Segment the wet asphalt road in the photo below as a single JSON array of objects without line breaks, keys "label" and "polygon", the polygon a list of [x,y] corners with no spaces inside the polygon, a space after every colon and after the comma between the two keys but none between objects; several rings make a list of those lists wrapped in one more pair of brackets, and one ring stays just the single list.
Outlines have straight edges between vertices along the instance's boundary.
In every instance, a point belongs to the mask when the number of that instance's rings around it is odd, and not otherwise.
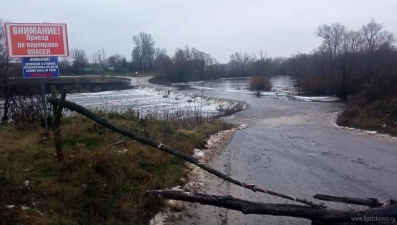
[{"label": "wet asphalt road", "polygon": [[[252,95],[231,93],[219,89],[206,91],[206,95],[229,98],[246,101],[252,107],[248,110],[237,114],[224,120],[228,122],[249,124],[249,128],[237,131],[228,148],[213,160],[212,165],[238,179],[248,183],[252,183],[265,188],[298,197],[313,200],[312,195],[321,194],[366,198],[376,198],[386,201],[392,198],[397,198],[397,140],[393,138],[346,130],[334,126],[335,113],[341,111],[344,106],[339,103],[328,103],[293,101],[271,97],[263,97],[257,98]],[[245,224],[249,225],[264,224],[310,224],[309,220],[284,217],[245,215],[236,211],[220,209],[210,206],[195,205],[184,219],[176,224]],[[255,201],[279,203],[294,203],[290,201],[281,199],[261,193],[255,193],[237,186],[226,184],[214,177],[209,177],[207,184],[201,191],[213,194],[231,195],[235,197]],[[330,207],[346,209],[346,204],[326,203]]]}]

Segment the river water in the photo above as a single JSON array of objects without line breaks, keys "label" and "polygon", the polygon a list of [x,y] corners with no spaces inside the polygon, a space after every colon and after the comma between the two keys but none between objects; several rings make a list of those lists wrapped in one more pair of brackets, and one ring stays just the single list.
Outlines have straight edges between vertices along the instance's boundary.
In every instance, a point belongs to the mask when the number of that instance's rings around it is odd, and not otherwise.
[{"label": "river water", "polygon": [[[173,114],[177,112],[183,112],[187,115],[197,112],[205,116],[209,116],[220,115],[219,109],[231,108],[239,104],[244,108],[248,107],[245,101],[257,92],[247,90],[248,82],[248,78],[241,78],[225,79],[209,81],[193,82],[181,84],[176,84],[169,87],[158,85],[150,85],[146,82],[141,83],[142,79],[131,78],[131,84],[135,87],[127,90],[86,93],[68,94],[67,99],[76,103],[92,109],[122,111],[128,109],[133,109],[140,112],[143,115],[151,114],[161,118],[166,114]],[[309,101],[317,100],[326,101],[333,101],[338,99],[332,97],[310,98],[294,95],[294,80],[285,75],[272,78],[273,86],[272,91],[266,92],[262,92],[262,95],[280,99],[291,99],[292,94],[295,99]],[[3,103],[0,98],[0,114],[2,110]]]}]

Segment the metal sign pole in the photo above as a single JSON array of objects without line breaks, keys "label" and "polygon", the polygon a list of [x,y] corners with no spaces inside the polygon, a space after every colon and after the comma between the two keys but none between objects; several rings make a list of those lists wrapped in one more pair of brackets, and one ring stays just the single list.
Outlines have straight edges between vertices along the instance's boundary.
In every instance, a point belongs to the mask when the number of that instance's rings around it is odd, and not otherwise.
[{"label": "metal sign pole", "polygon": [[40,82],[41,86],[42,95],[42,99],[44,110],[44,117],[45,129],[47,133],[49,131],[48,124],[48,120],[47,122],[48,118],[47,105],[45,98],[45,93],[44,82]]}]

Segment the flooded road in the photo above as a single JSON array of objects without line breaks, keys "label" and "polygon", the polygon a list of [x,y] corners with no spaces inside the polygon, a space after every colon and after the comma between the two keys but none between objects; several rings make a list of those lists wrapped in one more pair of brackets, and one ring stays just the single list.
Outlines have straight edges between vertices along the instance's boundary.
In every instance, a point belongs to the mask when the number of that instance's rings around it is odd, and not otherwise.
[{"label": "flooded road", "polygon": [[[336,113],[341,111],[345,105],[335,102],[311,102],[309,98],[298,98],[304,100],[291,100],[290,95],[293,81],[286,77],[279,77],[272,79],[276,90],[263,93],[258,99],[253,92],[246,90],[247,79],[230,79],[174,85],[170,87],[154,85],[164,90],[149,87],[129,90],[68,95],[67,99],[86,106],[120,110],[130,107],[144,111],[149,109],[159,111],[166,109],[177,110],[183,109],[196,110],[197,106],[208,113],[215,112],[219,104],[234,104],[234,100],[246,102],[250,107],[246,110],[222,120],[239,124],[247,124],[248,128],[237,131],[231,142],[226,149],[213,159],[212,166],[246,183],[255,184],[267,189],[311,200],[313,195],[320,194],[366,198],[377,198],[384,201],[397,197],[397,140],[394,138],[343,129],[334,125]],[[235,211],[225,210],[210,206],[195,205],[181,221],[168,224],[237,224],[255,225],[260,224],[310,224],[309,220],[282,217],[247,215]],[[254,201],[278,203],[294,203],[290,201],[281,199],[261,193],[256,193],[224,182],[210,175],[201,191],[212,194],[227,195]],[[132,79],[134,85],[146,85],[148,80]],[[326,203],[326,206],[346,209],[347,205]],[[165,93],[170,90],[169,97],[164,98]],[[229,100],[217,101],[220,97]],[[198,96],[210,96],[203,98],[195,98]],[[323,98],[322,100],[332,100],[332,98]]]},{"label": "flooded road", "polygon": [[[397,197],[397,140],[393,138],[376,135],[371,135],[365,132],[355,132],[339,128],[334,125],[335,113],[343,109],[343,105],[339,103],[292,101],[285,98],[280,98],[271,94],[258,98],[248,91],[242,89],[246,81],[232,81],[227,84],[220,84],[216,82],[206,82],[201,84],[202,90],[194,87],[183,91],[188,92],[198,92],[204,90],[206,95],[223,97],[223,96],[248,102],[250,108],[224,120],[228,122],[248,124],[249,128],[237,131],[227,149],[213,160],[212,165],[235,178],[244,182],[257,185],[264,188],[302,198],[313,200],[312,195],[319,194],[365,198],[377,198],[384,201]],[[245,224],[249,225],[264,224],[310,224],[309,220],[282,217],[247,215],[235,211],[219,209],[211,206],[195,205],[178,224]],[[239,198],[255,201],[281,203],[294,203],[261,193],[257,193],[232,185],[228,185],[216,178],[209,175],[207,184],[200,190],[211,194],[230,195]],[[345,204],[326,203],[327,206],[342,209],[348,209]]]}]

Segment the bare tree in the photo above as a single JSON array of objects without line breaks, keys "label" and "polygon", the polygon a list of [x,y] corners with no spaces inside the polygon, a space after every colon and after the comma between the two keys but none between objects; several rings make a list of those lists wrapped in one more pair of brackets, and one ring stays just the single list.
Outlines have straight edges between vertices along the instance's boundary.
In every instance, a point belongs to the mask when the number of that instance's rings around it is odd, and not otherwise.
[{"label": "bare tree", "polygon": [[151,36],[152,35],[142,32],[141,31],[139,35],[134,35],[132,39],[135,45],[133,50],[132,53],[132,61],[137,65],[138,69],[139,70],[151,72],[153,68],[153,64],[155,51],[155,42]]},{"label": "bare tree", "polygon": [[94,67],[98,69],[100,71],[104,71],[106,68],[108,62],[107,60],[106,53],[104,49],[96,51],[92,54],[91,61],[94,65]]},{"label": "bare tree", "polygon": [[395,43],[395,38],[393,34],[384,30],[382,25],[377,23],[372,19],[368,24],[364,25],[360,31],[361,36],[363,44],[363,49],[365,56],[363,60],[364,64],[363,71],[361,71],[366,81],[369,82],[372,78],[376,76],[376,72],[380,69],[376,67],[381,63],[379,61],[385,59],[381,59],[377,53],[383,49],[391,49],[393,44]]},{"label": "bare tree", "polygon": [[233,66],[234,70],[235,71],[234,76],[245,76],[249,75],[248,71],[246,70],[249,68],[247,68],[250,63],[252,60],[252,58],[246,53],[244,54],[236,52],[237,53],[233,53],[230,57],[230,61],[229,63]]},{"label": "bare tree", "polygon": [[116,72],[126,72],[128,69],[128,65],[126,60],[125,57],[124,57],[119,54],[117,54],[110,56],[108,59],[108,63],[111,68]]},{"label": "bare tree", "polygon": [[95,52],[94,52],[91,57],[91,63],[93,64],[94,68],[102,69],[101,68],[101,52],[100,50]]},{"label": "bare tree", "polygon": [[103,70],[105,70],[108,63],[106,53],[104,49],[100,50],[98,50],[98,59],[100,64],[100,68]]},{"label": "bare tree", "polygon": [[3,23],[0,18],[0,91],[1,89],[0,97],[4,97],[3,108],[3,112],[0,120],[4,122],[9,120],[10,116],[10,110],[15,92],[13,85],[13,83],[16,83],[16,79],[15,77],[19,71],[18,69],[12,66],[10,59],[7,54],[6,45],[5,35],[3,27]]},{"label": "bare tree", "polygon": [[9,92],[8,82],[9,80],[8,72],[9,64],[9,60],[7,55],[6,50],[5,36],[3,26],[3,22],[4,21],[0,20],[0,77],[1,81],[0,86],[1,91],[4,98],[3,107],[3,114],[1,118],[2,121],[7,121],[8,119],[8,111],[10,103]]},{"label": "bare tree", "polygon": [[270,64],[270,59],[266,59],[267,53],[266,51],[264,54],[263,50],[260,50],[259,54],[259,58],[256,57],[256,54],[253,54],[253,70],[254,76],[262,76],[267,75],[266,70],[269,69],[267,65],[268,64]]},{"label": "bare tree", "polygon": [[376,23],[374,19],[372,19],[368,24],[364,25],[360,31],[361,36],[362,35],[364,47],[367,52],[371,52],[372,53],[379,49],[383,47],[389,47],[396,42],[395,37],[392,33],[383,30],[383,25]]},{"label": "bare tree", "polygon": [[60,73],[71,73],[72,71],[72,65],[69,59],[69,58],[64,57],[66,58],[64,58],[60,59],[59,62],[59,67]]},{"label": "bare tree", "polygon": [[73,58],[73,72],[77,74],[82,74],[80,73],[84,72],[84,68],[88,65],[88,59],[84,50],[78,49],[72,49],[71,51],[71,55]]},{"label": "bare tree", "polygon": [[164,71],[165,66],[165,62],[166,63],[170,61],[170,57],[167,54],[167,53],[166,49],[164,49],[156,48],[154,55],[154,70],[157,71]]},{"label": "bare tree", "polygon": [[355,54],[359,51],[362,43],[359,32],[350,31],[344,26],[340,24],[336,23],[331,25],[324,25],[318,28],[317,35],[323,38],[323,45],[319,48],[324,50],[330,54],[332,63],[340,70],[337,73],[340,77],[341,90],[340,95],[342,99],[346,99],[346,98],[350,93],[350,86],[351,78],[354,66],[356,62]]}]

